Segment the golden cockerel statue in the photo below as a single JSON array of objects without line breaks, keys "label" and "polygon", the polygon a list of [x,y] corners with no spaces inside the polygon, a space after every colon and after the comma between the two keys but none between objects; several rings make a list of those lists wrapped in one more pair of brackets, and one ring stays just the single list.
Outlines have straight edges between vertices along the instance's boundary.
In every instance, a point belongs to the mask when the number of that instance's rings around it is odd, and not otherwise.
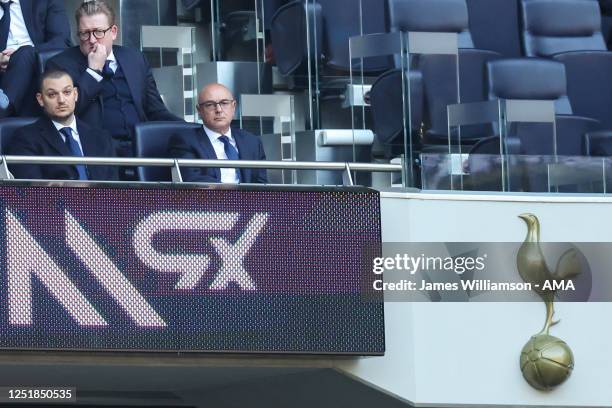
[{"label": "golden cockerel statue", "polygon": [[549,269],[540,245],[540,224],[538,219],[535,215],[527,213],[519,215],[519,218],[523,219],[527,225],[527,234],[525,239],[518,251],[517,258],[517,266],[519,274],[525,282],[530,283],[532,287],[542,298],[546,305],[546,319],[544,327],[540,333],[548,335],[550,327],[559,321],[553,321],[554,309],[554,302],[555,290],[550,288],[552,282],[562,282],[574,278],[580,274],[582,266],[580,260],[580,254],[578,250],[574,248],[569,249],[561,255],[553,272]]}]

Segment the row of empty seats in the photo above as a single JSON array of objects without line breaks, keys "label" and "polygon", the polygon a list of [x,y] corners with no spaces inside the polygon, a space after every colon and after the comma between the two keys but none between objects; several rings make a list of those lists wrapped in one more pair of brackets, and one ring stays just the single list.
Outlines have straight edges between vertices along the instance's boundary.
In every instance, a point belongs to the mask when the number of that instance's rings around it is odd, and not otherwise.
[{"label": "row of empty seats", "polygon": [[[411,114],[411,132],[424,137],[412,140],[417,152],[447,152],[447,108],[449,104],[501,99],[535,99],[556,101],[558,154],[569,155],[607,154],[609,139],[607,132],[593,133],[597,130],[612,129],[612,117],[609,113],[612,103],[612,53],[608,52],[602,29],[602,15],[598,0],[411,0],[361,1],[361,10],[350,0],[319,0],[315,2],[294,1],[278,10],[272,21],[272,37],[279,70],[286,75],[303,72],[309,54],[319,68],[319,75],[346,75],[351,65],[348,54],[348,37],[383,32],[449,32],[458,34],[459,98],[455,76],[455,57],[446,55],[424,55],[411,58],[408,75],[411,82]],[[391,147],[389,157],[404,150],[404,130],[402,92],[402,77],[397,58],[364,59],[363,68],[353,61],[354,72],[377,77],[370,93],[372,125],[379,140]],[[487,142],[488,138],[498,136],[494,124],[461,128],[461,150],[485,153],[499,153],[499,143]],[[518,136],[521,154],[552,154],[551,137],[535,137],[544,131],[542,126],[533,125],[513,126],[511,132]],[[310,38],[304,36],[307,21]]]}]

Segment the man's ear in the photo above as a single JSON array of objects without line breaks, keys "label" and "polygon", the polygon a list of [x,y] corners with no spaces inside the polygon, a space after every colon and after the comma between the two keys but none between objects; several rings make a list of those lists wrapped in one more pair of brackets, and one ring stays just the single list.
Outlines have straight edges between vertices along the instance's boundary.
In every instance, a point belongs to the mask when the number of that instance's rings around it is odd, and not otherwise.
[{"label": "man's ear", "polygon": [[36,98],[38,102],[41,107],[45,107],[44,106],[42,95],[39,91],[36,95]]},{"label": "man's ear", "polygon": [[73,89],[75,93],[75,102],[77,102],[79,97],[79,94],[78,89],[79,88],[75,87]]}]

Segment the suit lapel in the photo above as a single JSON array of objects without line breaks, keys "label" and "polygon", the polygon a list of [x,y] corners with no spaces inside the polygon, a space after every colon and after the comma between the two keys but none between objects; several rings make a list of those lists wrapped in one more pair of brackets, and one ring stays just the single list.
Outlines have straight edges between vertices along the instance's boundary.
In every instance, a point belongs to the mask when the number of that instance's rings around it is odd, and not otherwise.
[{"label": "suit lapel", "polygon": [[[238,148],[239,158],[242,160],[252,160],[254,159],[248,155],[250,151],[247,145],[248,143],[243,133],[238,129],[232,129],[232,134],[236,142]],[[251,169],[247,168],[241,168],[240,170],[242,182],[249,183],[251,179]]]},{"label": "suit lapel", "polygon": [[[34,4],[32,0],[21,0],[20,5],[25,24],[29,35],[32,40],[32,42],[37,43],[36,33],[32,31],[34,26],[35,26],[35,22],[33,20],[33,8]],[[41,1],[37,0],[35,1]]]},{"label": "suit lapel", "polygon": [[58,131],[53,124],[50,119],[44,118],[39,121],[39,130],[42,138],[55,150],[62,156],[71,156],[72,154],[62,139]]},{"label": "suit lapel", "polygon": [[96,148],[97,146],[95,139],[83,128],[79,120],[77,120],[77,128],[79,133],[79,137],[81,144],[84,156],[96,156],[97,150]]},{"label": "suit lapel", "polygon": [[[199,146],[201,147],[204,154],[201,156],[205,159],[218,159],[215,151],[206,132],[203,127],[196,130],[198,138],[200,141]],[[216,179],[221,180],[221,174],[219,168],[209,168],[214,174]]]},{"label": "suit lapel", "polygon": [[126,81],[131,93],[133,101],[142,120],[146,117],[143,111],[141,89],[136,85],[141,83],[141,79],[139,73],[135,72],[135,68],[139,64],[135,61],[133,61],[130,54],[125,52],[123,48],[118,46],[113,46],[113,52],[118,64],[121,68]]},{"label": "suit lapel", "polygon": [[[85,157],[98,156],[98,146],[95,135],[91,134],[89,130],[84,128],[81,122],[77,118],[77,123],[76,123],[82,148],[83,154]],[[103,167],[99,166],[86,166],[88,178],[93,179],[104,179]]]}]

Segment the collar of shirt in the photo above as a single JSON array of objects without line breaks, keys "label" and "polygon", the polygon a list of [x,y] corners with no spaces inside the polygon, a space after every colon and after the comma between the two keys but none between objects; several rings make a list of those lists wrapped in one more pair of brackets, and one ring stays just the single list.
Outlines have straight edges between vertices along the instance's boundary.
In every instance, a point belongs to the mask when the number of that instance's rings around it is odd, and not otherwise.
[{"label": "collar of shirt", "polygon": [[118,63],[114,54],[114,52],[111,47],[111,51],[110,53],[107,57],[107,60],[110,61],[109,67],[114,71],[112,72],[116,72],[118,65]]},{"label": "collar of shirt", "polygon": [[[77,140],[79,140],[78,137],[79,136],[76,123],[76,117],[73,117],[73,121],[67,126],[60,123],[52,120],[52,122],[55,127],[58,131],[58,132],[63,128],[67,127],[71,128],[73,137]],[[66,140],[64,136],[61,132],[59,133],[64,141]]]},{"label": "collar of shirt", "polygon": [[[208,137],[218,159],[228,159],[227,155],[225,151],[225,144],[218,138],[223,135],[204,126],[203,127],[205,132]],[[220,168],[221,183],[232,183],[234,184],[239,183],[238,175],[235,168]],[[228,137],[232,146],[238,150],[236,143],[232,135],[231,128],[224,135]]]},{"label": "collar of shirt", "polygon": [[[20,4],[20,0],[13,0],[13,4]],[[1,3],[7,3],[10,1],[8,0],[0,0]]]},{"label": "collar of shirt", "polygon": [[224,143],[220,141],[219,142],[218,138],[223,135],[227,136],[230,141],[231,144],[236,147],[236,143],[232,135],[231,128],[224,134],[221,134],[214,131],[203,125],[206,134],[213,145],[213,146],[217,143]]}]

